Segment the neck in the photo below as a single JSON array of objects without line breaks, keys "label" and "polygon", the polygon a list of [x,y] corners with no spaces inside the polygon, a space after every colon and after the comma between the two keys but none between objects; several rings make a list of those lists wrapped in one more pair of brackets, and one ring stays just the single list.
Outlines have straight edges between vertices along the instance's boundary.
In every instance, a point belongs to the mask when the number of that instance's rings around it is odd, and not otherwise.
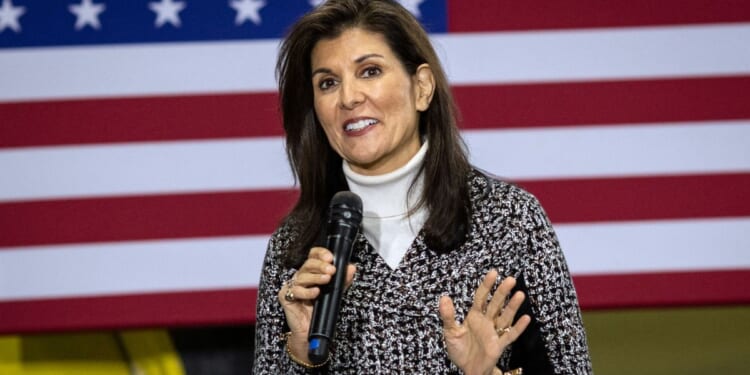
[{"label": "neck", "polygon": [[343,165],[343,170],[349,186],[350,190],[361,197],[363,202],[363,211],[364,217],[384,218],[405,215],[415,206],[421,195],[423,178],[419,174],[419,170],[424,160],[428,144],[424,143],[415,155],[403,166],[389,173],[378,175],[364,175],[354,172],[345,161]]}]

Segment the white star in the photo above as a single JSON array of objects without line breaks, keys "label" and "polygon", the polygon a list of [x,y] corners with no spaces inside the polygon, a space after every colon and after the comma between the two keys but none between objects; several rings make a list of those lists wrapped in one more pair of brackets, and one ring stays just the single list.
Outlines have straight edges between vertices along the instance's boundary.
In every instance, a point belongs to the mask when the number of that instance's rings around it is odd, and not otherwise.
[{"label": "white star", "polygon": [[21,6],[14,7],[11,0],[3,0],[2,7],[0,7],[0,32],[4,31],[7,26],[16,32],[21,32],[21,27],[18,18],[25,13],[25,7]]},{"label": "white star", "polygon": [[157,17],[155,21],[155,27],[159,28],[168,22],[175,27],[180,27],[181,23],[178,13],[183,10],[186,6],[184,2],[173,2],[173,0],[162,0],[159,2],[153,2],[149,3],[149,9],[157,13]]},{"label": "white star", "polygon": [[327,0],[309,0],[309,3],[312,7],[316,7],[325,2]]},{"label": "white star", "polygon": [[399,1],[403,7],[410,11],[416,18],[420,18],[421,17],[421,13],[419,9],[419,5],[425,0],[399,0]]},{"label": "white star", "polygon": [[95,29],[99,29],[101,25],[99,21],[99,16],[106,8],[106,4],[93,4],[91,0],[82,0],[81,4],[76,5],[74,4],[69,6],[69,11],[75,14],[77,18],[75,26],[76,31],[81,29],[88,25]]},{"label": "white star", "polygon": [[249,20],[258,26],[261,22],[261,18],[258,11],[267,4],[262,0],[233,0],[229,5],[237,11],[237,15],[235,21],[236,25],[241,25],[247,20]]}]

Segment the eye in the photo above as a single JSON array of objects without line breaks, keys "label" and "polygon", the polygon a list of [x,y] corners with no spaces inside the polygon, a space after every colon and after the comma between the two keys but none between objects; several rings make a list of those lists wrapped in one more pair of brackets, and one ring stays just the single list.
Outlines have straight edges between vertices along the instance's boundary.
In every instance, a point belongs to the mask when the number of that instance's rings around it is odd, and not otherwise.
[{"label": "eye", "polygon": [[380,75],[382,71],[379,67],[373,66],[365,68],[360,75],[365,78],[369,78],[374,77]]},{"label": "eye", "polygon": [[319,89],[323,91],[325,91],[329,89],[335,85],[336,83],[334,79],[330,78],[323,78],[318,84]]}]

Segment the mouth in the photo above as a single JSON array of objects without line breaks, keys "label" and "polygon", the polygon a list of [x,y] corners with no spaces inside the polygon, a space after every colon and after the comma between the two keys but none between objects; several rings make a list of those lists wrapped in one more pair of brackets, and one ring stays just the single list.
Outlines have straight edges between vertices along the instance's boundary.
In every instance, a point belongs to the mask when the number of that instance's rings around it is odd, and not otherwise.
[{"label": "mouth", "polygon": [[377,124],[379,121],[375,119],[371,118],[362,118],[358,119],[354,119],[347,121],[344,125],[344,132],[357,132],[362,130],[370,126]]}]

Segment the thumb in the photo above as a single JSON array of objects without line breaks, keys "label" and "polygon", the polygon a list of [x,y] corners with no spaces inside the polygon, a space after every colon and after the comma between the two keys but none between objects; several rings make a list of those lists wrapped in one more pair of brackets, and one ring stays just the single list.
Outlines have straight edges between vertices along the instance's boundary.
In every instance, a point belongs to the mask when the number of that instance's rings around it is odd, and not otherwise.
[{"label": "thumb", "polygon": [[441,319],[443,323],[444,331],[447,331],[458,327],[458,323],[456,322],[455,309],[452,299],[449,296],[445,295],[440,297],[439,304],[439,314]]}]

